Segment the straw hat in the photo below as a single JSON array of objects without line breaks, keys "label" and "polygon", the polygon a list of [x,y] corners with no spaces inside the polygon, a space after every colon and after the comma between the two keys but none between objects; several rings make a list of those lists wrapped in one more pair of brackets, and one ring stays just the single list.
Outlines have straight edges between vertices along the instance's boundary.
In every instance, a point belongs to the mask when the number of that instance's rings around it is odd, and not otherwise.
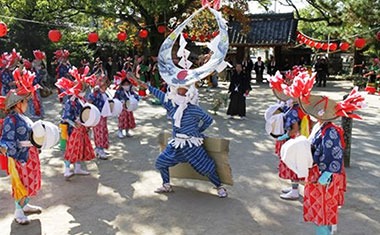
[{"label": "straw hat", "polygon": [[293,101],[297,101],[297,99],[295,98],[284,94],[283,92],[276,89],[272,89],[273,92],[277,99],[281,100],[282,101],[289,101],[287,100],[292,99]]},{"label": "straw hat", "polygon": [[6,96],[5,105],[5,109],[9,109],[21,101],[25,99],[27,99],[31,96],[32,92],[36,91],[41,86],[37,85],[33,85],[34,80],[35,78],[35,74],[31,72],[24,69],[23,70],[17,69],[15,69],[12,74],[16,83],[17,89],[14,89],[10,90]]},{"label": "straw hat", "polygon": [[320,120],[325,121],[330,121],[336,119],[338,116],[335,111],[335,106],[336,108],[337,102],[333,100],[332,100],[325,96],[315,95],[310,95],[309,99],[309,103],[300,101],[300,106],[304,112]]}]

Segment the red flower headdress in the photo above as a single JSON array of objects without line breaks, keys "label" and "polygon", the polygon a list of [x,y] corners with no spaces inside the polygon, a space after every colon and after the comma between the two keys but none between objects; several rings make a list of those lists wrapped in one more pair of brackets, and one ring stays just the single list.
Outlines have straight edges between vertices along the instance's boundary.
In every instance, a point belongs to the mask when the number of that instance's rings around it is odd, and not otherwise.
[{"label": "red flower headdress", "polygon": [[17,63],[17,62],[21,60],[21,57],[19,53],[18,54],[14,48],[11,53],[3,53],[2,58],[2,64],[6,66],[3,67],[7,68],[11,67]]},{"label": "red flower headdress", "polygon": [[46,54],[43,52],[39,50],[35,50],[34,49],[33,54],[35,58],[35,60],[40,60],[38,61],[46,60]]},{"label": "red flower headdress", "polygon": [[137,84],[132,80],[128,78],[128,73],[124,70],[121,71],[116,73],[116,75],[114,75],[114,79],[115,89],[118,89],[121,84],[122,84],[124,80],[128,80],[133,86],[137,86],[139,84]]},{"label": "red flower headdress", "polygon": [[288,71],[284,76],[278,71],[275,76],[270,78],[269,82],[276,96],[280,99],[284,101],[290,98],[296,99],[300,98],[304,101],[307,102],[311,90],[315,81],[316,74],[314,73],[310,76],[306,68],[299,66],[294,66],[292,71]]},{"label": "red flower headdress", "polygon": [[20,69],[15,69],[13,72],[13,76],[17,87],[16,91],[17,95],[22,95],[20,96],[27,95],[36,91],[41,86],[37,84],[35,85],[33,85],[33,83],[35,78],[35,74],[33,72],[25,70],[24,68],[21,72]]},{"label": "red flower headdress", "polygon": [[95,75],[87,76],[86,76],[90,70],[88,66],[86,66],[82,75],[79,73],[77,68],[75,67],[69,70],[70,75],[75,79],[74,81],[64,77],[61,78],[54,84],[61,89],[65,91],[58,95],[60,98],[66,95],[73,95],[79,97],[79,93],[83,90],[84,86],[84,84],[88,84],[91,86],[95,86],[96,80],[97,79]]},{"label": "red flower headdress", "polygon": [[336,114],[337,116],[348,117],[353,118],[360,119],[362,118],[358,115],[353,113],[353,112],[366,107],[365,99],[363,95],[362,94],[358,92],[358,87],[355,87],[343,101],[338,102],[336,106],[335,107]]},{"label": "red flower headdress", "polygon": [[68,60],[68,58],[70,54],[68,50],[58,50],[54,52],[55,58],[60,62],[66,60]]},{"label": "red flower headdress", "polygon": [[30,70],[31,70],[32,66],[32,64],[29,60],[25,59],[23,59],[23,65],[25,69]]}]

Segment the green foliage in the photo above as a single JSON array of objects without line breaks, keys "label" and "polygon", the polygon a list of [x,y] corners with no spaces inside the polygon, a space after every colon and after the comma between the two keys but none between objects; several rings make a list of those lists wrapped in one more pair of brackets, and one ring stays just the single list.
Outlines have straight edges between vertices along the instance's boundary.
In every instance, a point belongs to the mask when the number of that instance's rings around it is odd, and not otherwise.
[{"label": "green foliage", "polygon": [[[380,1],[356,0],[348,0],[344,1],[336,0],[308,0],[307,2],[318,5],[310,6],[300,11],[302,19],[299,24],[299,29],[307,35],[320,40],[327,40],[327,36],[330,35],[331,39],[338,39],[350,42],[352,45],[357,35],[367,39],[366,53],[372,55],[380,56],[380,42],[376,40],[375,35],[380,29],[380,23],[379,19],[380,11]],[[310,19],[326,18],[324,20],[314,21]]]},{"label": "green foliage", "polygon": [[[156,54],[165,35],[157,33],[157,26],[162,24],[174,27],[185,18],[187,14],[200,7],[200,1],[186,0],[112,0],[108,1],[98,0],[21,0],[0,0],[0,8],[4,16],[21,18],[19,19],[0,18],[8,25],[9,32],[6,38],[1,38],[1,51],[9,51],[13,48],[17,48],[24,57],[32,58],[32,50],[39,49],[45,51],[49,59],[55,50],[63,48],[70,50],[72,60],[77,61],[81,58],[91,59],[100,54],[114,55],[119,54],[127,54],[132,51],[136,53]],[[210,14],[205,13],[204,17],[198,18],[194,24],[198,30],[212,32],[217,28]],[[235,16],[239,16],[248,9],[246,0],[239,0],[235,1],[228,1],[229,8],[234,9]],[[50,29],[59,29],[62,34],[62,40],[57,43],[50,42],[47,36]],[[98,32],[100,40],[96,45],[89,45],[87,38],[88,33],[94,31]],[[119,42],[116,36],[119,30],[126,31],[128,38],[126,42]],[[147,28],[149,32],[148,39],[143,40],[137,36],[140,28]],[[258,0],[264,4],[268,4],[269,0]]]}]

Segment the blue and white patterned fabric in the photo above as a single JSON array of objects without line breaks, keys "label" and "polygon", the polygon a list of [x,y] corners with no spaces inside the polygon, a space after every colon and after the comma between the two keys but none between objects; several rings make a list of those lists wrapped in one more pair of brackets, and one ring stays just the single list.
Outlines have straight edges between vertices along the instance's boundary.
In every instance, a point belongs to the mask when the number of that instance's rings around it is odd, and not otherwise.
[{"label": "blue and white patterned fabric", "polygon": [[131,89],[128,91],[123,91],[125,90],[121,87],[119,87],[116,91],[114,97],[115,98],[121,101],[122,102],[124,102],[130,99],[127,97],[133,95],[137,101],[138,99],[139,101],[139,96]]},{"label": "blue and white patterned fabric", "polygon": [[[200,174],[208,177],[211,182],[218,187],[222,184],[216,172],[215,162],[209,157],[203,146],[187,145],[181,148],[177,148],[169,143],[164,150],[158,157],[156,161],[155,167],[159,170],[164,183],[170,183],[169,168],[179,163],[187,162]],[[172,134],[174,138],[178,134],[184,134],[190,137],[203,137],[202,132],[206,130],[212,123],[213,119],[198,106],[189,103],[187,108],[184,110],[181,122],[181,127],[176,127],[173,122],[173,129]],[[168,110],[168,114],[173,118],[175,112],[178,106],[173,106],[172,102],[169,100],[165,102],[165,93],[149,85],[149,91],[160,100],[161,104]]]},{"label": "blue and white patterned fabric", "polygon": [[14,82],[14,79],[12,73],[9,69],[4,69],[1,75],[2,88],[1,93],[2,96],[6,96],[9,91],[14,88],[16,87],[14,86],[8,85],[12,82]]},{"label": "blue and white patterned fabric", "polygon": [[[82,109],[82,106],[78,98],[71,98],[67,99],[64,105],[62,117],[63,120],[69,120],[75,123]],[[69,124],[68,133],[70,135],[71,135],[73,127],[70,125]]]},{"label": "blue and white patterned fabric", "polygon": [[298,113],[299,106],[298,104],[294,104],[288,111],[286,111],[284,118],[285,120],[284,125],[284,129],[288,131],[289,131],[292,129],[292,125],[296,123],[299,123],[301,120]]},{"label": "blue and white patterned fabric", "polygon": [[58,73],[58,79],[64,77],[68,77],[68,74],[70,69],[70,65],[66,64],[60,64],[58,67],[57,71]]},{"label": "blue and white patterned fabric", "polygon": [[24,115],[17,113],[13,111],[5,118],[2,131],[1,143],[6,145],[7,149],[7,155],[22,163],[28,162],[28,155],[29,147],[24,147],[20,146],[20,141],[29,141],[30,139],[31,128],[32,122],[29,118]]},{"label": "blue and white patterned fabric", "polygon": [[321,127],[317,132],[312,140],[312,147],[315,151],[314,150],[313,157],[314,163],[318,165],[321,172],[327,171],[333,173],[340,173],[342,168],[343,160],[343,148],[341,142],[340,136],[338,130],[334,126],[330,126],[325,130],[325,134],[322,136],[322,131],[328,123],[324,123]]},{"label": "blue and white patterned fabric", "polygon": [[92,103],[94,105],[100,110],[98,111],[102,111],[104,105],[106,100],[104,98],[103,94],[106,94],[107,98],[109,96],[105,93],[100,92],[99,90],[95,90],[95,91],[89,94],[87,98],[88,102]]}]

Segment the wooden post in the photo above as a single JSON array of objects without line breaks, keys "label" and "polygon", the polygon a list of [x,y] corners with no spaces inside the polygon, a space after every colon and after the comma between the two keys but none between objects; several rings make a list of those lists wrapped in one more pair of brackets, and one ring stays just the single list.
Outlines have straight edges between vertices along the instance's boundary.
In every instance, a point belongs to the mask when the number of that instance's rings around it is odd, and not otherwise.
[{"label": "wooden post", "polygon": [[[343,129],[344,133],[344,137],[345,147],[343,151],[344,166],[346,167],[350,167],[350,159],[351,149],[352,131],[352,118],[346,117],[342,117],[341,125]],[[344,99],[349,95],[346,95],[342,98]]]}]

